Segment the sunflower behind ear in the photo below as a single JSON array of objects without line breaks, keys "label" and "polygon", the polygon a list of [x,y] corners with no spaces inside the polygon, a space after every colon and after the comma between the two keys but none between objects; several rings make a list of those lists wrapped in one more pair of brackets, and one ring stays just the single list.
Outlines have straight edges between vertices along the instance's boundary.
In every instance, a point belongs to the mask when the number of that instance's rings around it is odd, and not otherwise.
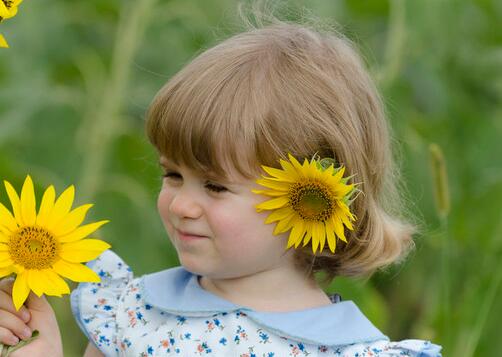
[{"label": "sunflower behind ear", "polygon": [[272,176],[260,178],[256,182],[270,190],[253,190],[254,193],[265,195],[274,198],[256,205],[257,211],[270,210],[272,211],[265,221],[267,223],[278,222],[274,230],[275,235],[291,230],[286,249],[299,246],[302,241],[304,247],[311,241],[313,252],[322,251],[327,241],[330,251],[334,254],[336,247],[336,237],[347,243],[344,229],[354,230],[352,223],[356,218],[349,209],[350,199],[354,192],[358,191],[354,184],[347,184],[349,178],[344,178],[345,167],[341,166],[336,168],[331,160],[314,158],[310,161],[305,159],[302,166],[292,155],[288,154],[289,162],[281,159],[280,162],[282,169],[262,166],[263,170]]}]

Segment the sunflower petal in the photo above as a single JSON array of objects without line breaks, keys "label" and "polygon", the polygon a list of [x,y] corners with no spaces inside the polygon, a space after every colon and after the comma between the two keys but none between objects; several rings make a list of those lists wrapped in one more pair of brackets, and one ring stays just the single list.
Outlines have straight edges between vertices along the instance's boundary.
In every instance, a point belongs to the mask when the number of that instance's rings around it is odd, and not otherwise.
[{"label": "sunflower petal", "polygon": [[4,184],[13,209],[14,216],[18,225],[23,225],[23,223],[21,213],[20,199],[17,193],[13,187],[8,181],[4,181]]},{"label": "sunflower petal", "polygon": [[288,191],[291,185],[291,183],[280,181],[276,179],[268,178],[264,178],[262,179],[257,179],[256,182],[258,184],[265,187],[270,188],[275,190],[284,191],[284,195]]},{"label": "sunflower petal", "polygon": [[7,243],[9,242],[9,238],[0,230],[0,243]]},{"label": "sunflower petal", "polygon": [[7,276],[14,272],[14,270],[13,266],[7,266],[9,267],[1,268],[0,266],[0,278],[6,277]]},{"label": "sunflower petal", "polygon": [[324,246],[325,234],[325,228],[324,223],[320,222],[317,222],[313,224],[312,233],[312,249],[314,254],[316,252],[319,245],[322,247]]},{"label": "sunflower petal", "polygon": [[343,225],[341,221],[335,218],[332,221],[334,228],[336,234],[342,241],[347,242],[344,234],[344,230]]},{"label": "sunflower petal", "polygon": [[294,182],[298,179],[296,172],[287,172],[287,173],[283,170],[282,170],[275,168],[264,166],[262,166],[263,170],[271,176],[281,180],[281,181],[293,183]]},{"label": "sunflower petal", "polygon": [[2,0],[0,3],[0,17],[5,18],[10,15],[9,9],[6,6]]},{"label": "sunflower petal", "polygon": [[353,230],[353,228],[352,224],[347,217],[347,215],[341,212],[340,211],[339,215],[343,224],[348,228],[348,229]]},{"label": "sunflower petal", "polygon": [[269,214],[265,221],[265,225],[276,221],[285,219],[287,217],[292,213],[293,213],[292,209],[288,206],[287,206],[274,211]]},{"label": "sunflower petal", "polygon": [[70,233],[74,231],[84,220],[88,210],[94,205],[91,204],[88,204],[77,207],[66,215],[61,222],[61,223],[53,227],[52,231],[54,235],[59,236],[65,235]]},{"label": "sunflower petal", "polygon": [[68,285],[56,272],[51,269],[44,269],[45,278],[47,279],[48,287],[45,293],[48,295],[61,297],[62,294],[70,294],[70,289]]},{"label": "sunflower petal", "polygon": [[100,277],[92,270],[86,266],[81,264],[75,263],[66,262],[65,260],[61,259],[52,266],[56,273],[73,281],[78,282],[100,282]]},{"label": "sunflower petal", "polygon": [[61,243],[68,243],[83,239],[98,229],[103,225],[109,222],[109,219],[100,221],[81,226],[77,228],[72,232],[66,235],[59,237],[58,238]]},{"label": "sunflower petal", "polygon": [[22,274],[18,274],[16,278],[13,286],[12,295],[14,304],[17,312],[26,300],[30,291],[28,284],[28,276],[31,271],[25,270]]},{"label": "sunflower petal", "polygon": [[31,269],[29,270],[28,279],[28,285],[31,290],[39,297],[44,293],[46,281],[44,274],[39,270],[37,269]]},{"label": "sunflower petal", "polygon": [[298,220],[296,224],[293,227],[289,236],[289,237],[286,250],[287,249],[288,249],[294,245],[298,239],[302,239],[304,237],[305,233],[305,224],[303,220]]},{"label": "sunflower petal", "polygon": [[55,197],[56,195],[54,186],[50,185],[44,192],[40,206],[38,215],[36,220],[36,224],[40,226],[45,226],[48,218],[53,209],[55,201]]},{"label": "sunflower petal", "polygon": [[298,172],[303,172],[302,167],[302,166],[298,160],[292,155],[289,153],[288,152],[288,157],[293,166],[296,170]]},{"label": "sunflower petal", "polygon": [[9,258],[8,259],[2,260],[0,260],[0,268],[5,268],[11,266],[13,266],[14,262]]},{"label": "sunflower petal", "polygon": [[2,34],[0,34],[0,48],[9,48],[9,46],[7,42]]},{"label": "sunflower petal", "polygon": [[283,233],[287,231],[292,227],[294,219],[297,216],[294,212],[287,217],[279,221],[274,229],[273,234],[276,235]]},{"label": "sunflower petal", "polygon": [[49,228],[53,228],[60,222],[62,218],[68,214],[70,210],[73,203],[74,198],[75,190],[73,185],[71,185],[62,193],[56,201],[52,210],[47,220],[46,226]]},{"label": "sunflower petal", "polygon": [[256,209],[260,211],[263,210],[270,210],[280,208],[284,206],[289,203],[289,198],[286,196],[282,197],[280,197],[269,200],[256,205]]},{"label": "sunflower petal", "polygon": [[320,245],[319,250],[321,253],[324,249],[324,248],[326,241],[326,232],[325,223],[319,224],[318,222],[318,224],[320,227],[321,233],[320,237],[321,237],[320,241]]},{"label": "sunflower petal", "polygon": [[354,185],[353,184],[347,185],[340,183],[338,183],[334,189],[334,192],[337,197],[341,197],[340,198],[345,196],[349,193],[354,189]]},{"label": "sunflower petal", "polygon": [[281,161],[279,161],[284,171],[287,172],[288,175],[293,174],[294,174],[298,175],[296,171],[294,166],[290,163],[282,159],[279,160]]},{"label": "sunflower petal", "polygon": [[109,244],[101,240],[95,239],[85,239],[74,242],[63,244],[60,251],[60,256],[67,261],[75,263],[86,262],[92,260],[96,258],[103,252],[111,247]]},{"label": "sunflower petal", "polygon": [[313,223],[309,221],[309,222],[306,223],[306,233],[305,237],[303,241],[303,247],[304,247],[309,243],[312,238]]},{"label": "sunflower petal", "polygon": [[340,181],[345,171],[345,167],[343,166],[342,166],[337,170],[336,174],[333,177],[333,181]]},{"label": "sunflower petal", "polygon": [[334,253],[336,248],[336,237],[334,232],[334,228],[332,222],[328,221],[326,224],[326,235],[328,243],[329,248],[332,253]]},{"label": "sunflower petal", "polygon": [[256,194],[259,194],[267,196],[276,197],[280,196],[284,196],[284,192],[280,191],[268,190],[259,190],[253,189],[252,192]]},{"label": "sunflower petal", "polygon": [[17,230],[18,229],[18,225],[16,220],[9,210],[2,204],[0,202],[0,226],[2,226],[6,228],[11,232],[13,232]]},{"label": "sunflower petal", "polygon": [[36,206],[34,188],[33,182],[30,176],[28,174],[22,187],[20,201],[21,213],[22,219],[25,225],[30,226],[34,225],[36,218]]}]

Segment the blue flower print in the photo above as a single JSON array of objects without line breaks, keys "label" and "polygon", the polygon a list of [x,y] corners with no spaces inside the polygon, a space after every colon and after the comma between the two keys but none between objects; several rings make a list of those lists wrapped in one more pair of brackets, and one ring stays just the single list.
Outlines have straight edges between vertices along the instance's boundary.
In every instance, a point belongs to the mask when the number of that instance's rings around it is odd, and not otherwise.
[{"label": "blue flower print", "polygon": [[208,342],[204,342],[197,345],[197,352],[200,356],[201,355],[204,353],[208,354],[212,352],[211,347],[210,349],[207,343]]},{"label": "blue flower print", "polygon": [[262,330],[263,329],[258,329],[257,331],[260,339],[259,343],[263,343],[265,344],[270,342],[269,339],[269,335]]}]

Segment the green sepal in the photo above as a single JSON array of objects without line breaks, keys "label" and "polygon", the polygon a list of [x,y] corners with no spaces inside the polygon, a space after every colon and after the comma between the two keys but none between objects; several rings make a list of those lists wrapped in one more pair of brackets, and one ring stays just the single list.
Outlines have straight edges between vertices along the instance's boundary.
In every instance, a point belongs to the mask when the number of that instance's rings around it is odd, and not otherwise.
[{"label": "green sepal", "polygon": [[7,357],[13,352],[19,349],[28,344],[34,340],[39,336],[39,331],[35,329],[32,333],[32,335],[29,339],[25,340],[20,340],[16,345],[12,346],[8,346],[0,343],[0,357]]}]

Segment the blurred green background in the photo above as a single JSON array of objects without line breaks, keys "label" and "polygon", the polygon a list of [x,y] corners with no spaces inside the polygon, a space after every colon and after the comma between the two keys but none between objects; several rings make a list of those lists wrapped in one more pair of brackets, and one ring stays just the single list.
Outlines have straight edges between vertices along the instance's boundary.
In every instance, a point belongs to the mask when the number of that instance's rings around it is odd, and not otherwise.
[{"label": "blurred green background", "polygon": [[[354,300],[382,331],[394,340],[413,338],[429,339],[444,346],[444,356],[496,356],[502,349],[500,336],[502,261],[502,135],[502,2],[494,0],[462,1],[433,0],[387,1],[283,1],[285,18],[295,20],[305,11],[327,22],[337,22],[342,30],[360,49],[383,94],[389,118],[394,128],[396,151],[402,160],[402,171],[410,211],[422,226],[422,233],[416,237],[416,249],[405,263],[376,275],[367,281],[339,279],[329,289],[340,293],[346,300]],[[154,95],[167,80],[198,52],[240,30],[236,1],[224,0],[195,1],[113,0],[38,0],[22,2],[17,16],[0,24],[0,31],[10,44],[10,49],[0,49],[0,178],[9,180],[19,190],[26,174],[32,174],[38,195],[50,184],[55,184],[58,194],[71,183],[77,187],[76,204],[96,203],[87,220],[111,219],[100,233],[139,275],[177,265],[177,259],[156,213],[156,195],[161,184],[156,154],[147,142],[143,128],[145,111]],[[50,300],[57,313],[64,342],[65,356],[82,356],[86,343],[71,315],[68,297]],[[437,143],[444,152],[451,210],[441,218],[434,202],[434,185],[429,148],[430,143]],[[9,204],[3,187],[0,191],[0,202]]]}]

